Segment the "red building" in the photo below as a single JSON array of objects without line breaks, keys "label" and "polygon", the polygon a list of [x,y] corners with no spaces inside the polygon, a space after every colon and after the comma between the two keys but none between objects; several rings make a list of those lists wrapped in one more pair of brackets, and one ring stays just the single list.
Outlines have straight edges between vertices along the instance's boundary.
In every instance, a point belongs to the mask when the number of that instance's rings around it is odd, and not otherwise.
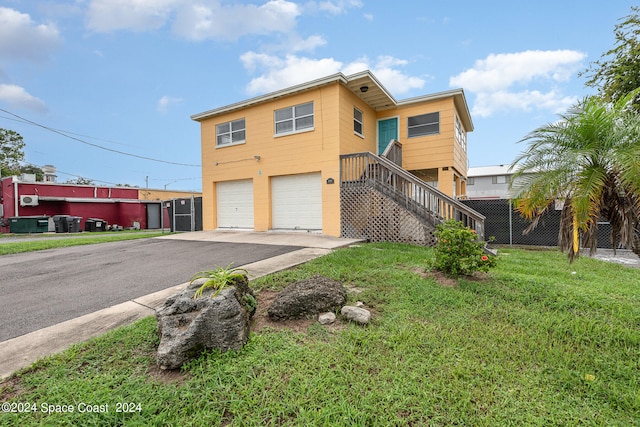
[{"label": "red building", "polygon": [[0,232],[10,233],[10,218],[21,217],[68,215],[81,218],[82,230],[86,220],[90,218],[101,218],[111,225],[116,224],[125,228],[138,226],[142,229],[151,228],[161,228],[161,200],[140,200],[139,189],[128,187],[107,187],[95,185],[83,185],[61,184],[53,182],[36,182],[32,180],[15,177],[8,177],[0,179]]}]

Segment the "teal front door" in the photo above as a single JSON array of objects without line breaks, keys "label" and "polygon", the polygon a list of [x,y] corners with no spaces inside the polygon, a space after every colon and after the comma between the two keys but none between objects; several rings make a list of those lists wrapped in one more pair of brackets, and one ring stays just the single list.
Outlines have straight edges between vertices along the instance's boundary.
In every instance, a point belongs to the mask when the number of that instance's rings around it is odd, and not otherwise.
[{"label": "teal front door", "polygon": [[381,155],[387,147],[390,141],[398,138],[398,118],[391,118],[378,121],[378,155]]}]

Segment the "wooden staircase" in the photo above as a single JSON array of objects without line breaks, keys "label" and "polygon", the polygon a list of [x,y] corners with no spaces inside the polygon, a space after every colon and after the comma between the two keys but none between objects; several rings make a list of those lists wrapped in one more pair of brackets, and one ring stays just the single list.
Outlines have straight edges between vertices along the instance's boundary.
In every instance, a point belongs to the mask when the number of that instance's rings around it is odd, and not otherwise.
[{"label": "wooden staircase", "polygon": [[401,161],[401,148],[398,152],[397,144],[391,144],[384,153],[391,156],[394,160],[368,152],[341,155],[340,185],[341,193],[341,233],[343,237],[358,238],[365,238],[372,241],[397,241],[432,245],[436,243],[433,234],[437,225],[448,219],[456,219],[477,232],[480,239],[484,240],[484,216],[455,199],[448,196],[400,167]]}]

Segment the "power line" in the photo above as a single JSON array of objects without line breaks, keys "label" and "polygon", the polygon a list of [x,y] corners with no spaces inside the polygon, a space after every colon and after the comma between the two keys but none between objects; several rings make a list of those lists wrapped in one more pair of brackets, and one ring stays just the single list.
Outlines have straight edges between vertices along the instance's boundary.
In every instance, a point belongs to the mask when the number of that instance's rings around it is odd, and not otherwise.
[{"label": "power line", "polygon": [[203,178],[201,177],[194,177],[192,178],[165,178],[167,179],[159,178],[150,178],[151,181],[178,181],[195,180],[199,180]]},{"label": "power line", "polygon": [[[85,176],[69,173],[56,168],[56,173],[66,175],[77,178],[83,178],[91,181],[110,185],[114,186],[123,185],[122,183],[116,183],[92,178]],[[200,180],[202,177],[195,177],[191,178],[153,178],[149,180],[156,181],[160,181],[164,182],[169,181],[174,182],[192,180]],[[32,166],[37,168],[42,169],[43,166],[37,165],[23,160],[21,163]],[[138,185],[133,187],[139,187]]]},{"label": "power line", "polygon": [[[62,171],[56,168],[56,173],[58,173],[78,178],[83,178],[91,181],[112,185],[119,185],[116,183],[111,182],[90,178]],[[42,169],[42,166],[25,161],[20,162],[37,168]]]},{"label": "power line", "polygon": [[137,155],[101,146],[70,135],[62,131],[57,130],[22,117],[16,114],[1,108],[0,111],[1,111],[11,115],[25,122],[42,128],[49,131],[79,142],[93,147],[123,155],[156,162],[181,166],[196,167],[201,167],[201,165],[188,164],[168,161],[156,159],[149,157]]},{"label": "power line", "polygon": [[[69,135],[73,135],[90,139],[98,141],[101,141],[117,145],[127,146],[131,146],[135,147],[135,146],[128,144],[121,143],[116,141],[95,137],[88,135],[80,134],[69,131],[59,129],[51,128],[56,131],[64,133]],[[24,124],[27,124],[33,126],[37,126],[30,122],[22,119],[18,119],[13,117],[9,117],[5,115],[0,115],[0,118],[3,119],[13,121]]]}]

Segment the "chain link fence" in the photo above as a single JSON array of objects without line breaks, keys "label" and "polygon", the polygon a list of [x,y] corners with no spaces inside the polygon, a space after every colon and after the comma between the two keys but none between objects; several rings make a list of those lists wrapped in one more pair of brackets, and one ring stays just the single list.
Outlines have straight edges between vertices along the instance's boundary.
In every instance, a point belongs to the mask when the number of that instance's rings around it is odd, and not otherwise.
[{"label": "chain link fence", "polygon": [[[485,236],[487,240],[493,235],[495,244],[520,245],[543,246],[558,246],[561,210],[549,210],[544,214],[536,228],[527,235],[523,234],[524,230],[529,226],[530,222],[523,218],[513,209],[509,200],[505,199],[492,199],[490,200],[462,200],[464,204],[485,216]],[[610,238],[611,228],[609,222],[598,222],[597,237],[598,248],[612,249]]]}]

